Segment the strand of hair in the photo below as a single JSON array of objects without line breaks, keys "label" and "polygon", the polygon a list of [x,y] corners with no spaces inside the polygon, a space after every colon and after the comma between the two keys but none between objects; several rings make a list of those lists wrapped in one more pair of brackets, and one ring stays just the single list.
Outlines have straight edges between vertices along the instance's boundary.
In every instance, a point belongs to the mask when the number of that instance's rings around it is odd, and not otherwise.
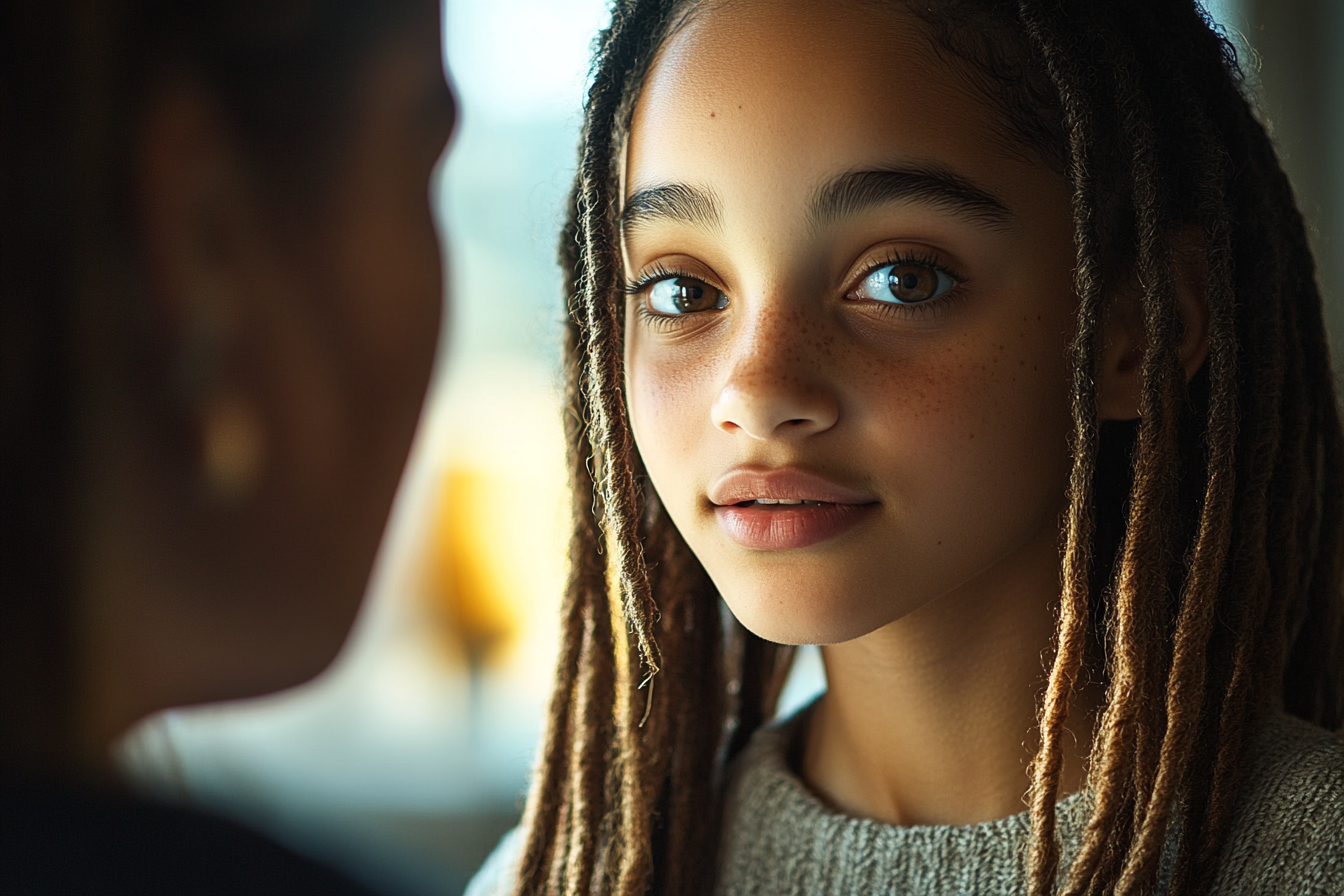
[{"label": "strand of hair", "polygon": [[1077,281],[1080,296],[1078,331],[1073,345],[1074,427],[1070,437],[1074,458],[1071,474],[1059,631],[1041,714],[1039,749],[1033,764],[1030,796],[1032,837],[1028,874],[1031,894],[1041,896],[1054,892],[1059,859],[1059,846],[1056,835],[1056,804],[1063,761],[1062,737],[1085,645],[1092,529],[1091,470],[1097,442],[1094,399],[1091,385],[1094,363],[1093,346],[1100,316],[1101,277],[1092,248],[1098,238],[1091,212],[1095,202],[1087,149],[1094,128],[1089,107],[1070,88],[1075,79],[1072,60],[1061,50],[1062,40],[1050,27],[1049,14],[1024,1],[1018,10],[1029,37],[1045,58],[1047,70],[1063,101],[1072,161],[1075,225],[1079,237]]}]

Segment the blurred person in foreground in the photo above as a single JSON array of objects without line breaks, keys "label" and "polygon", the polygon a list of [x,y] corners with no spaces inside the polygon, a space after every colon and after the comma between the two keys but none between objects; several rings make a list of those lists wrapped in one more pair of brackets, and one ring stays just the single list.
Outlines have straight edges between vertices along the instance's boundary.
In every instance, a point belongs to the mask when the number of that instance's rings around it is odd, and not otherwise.
[{"label": "blurred person in foreground", "polygon": [[258,695],[299,684],[329,665],[356,614],[424,398],[439,332],[442,266],[427,191],[429,175],[452,129],[456,108],[443,76],[437,4],[431,0],[283,0],[279,2],[121,2],[24,2],[7,6],[0,134],[0,379],[3,492],[0,501],[0,759],[4,778],[0,878],[4,892],[356,892],[354,885],[222,820],[138,801],[122,789],[108,746],[137,721],[167,707]]}]

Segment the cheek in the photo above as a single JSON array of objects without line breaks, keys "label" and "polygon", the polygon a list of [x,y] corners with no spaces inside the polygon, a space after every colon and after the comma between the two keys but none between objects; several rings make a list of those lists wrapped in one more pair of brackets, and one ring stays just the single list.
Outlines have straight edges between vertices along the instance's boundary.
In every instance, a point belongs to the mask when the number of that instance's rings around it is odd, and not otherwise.
[{"label": "cheek", "polygon": [[906,509],[912,524],[931,528],[949,539],[981,538],[1006,539],[1021,522],[1023,533],[1053,517],[1061,505],[1068,472],[1069,390],[1063,338],[1023,322],[1021,326],[991,325],[941,345],[925,347],[896,366],[871,364],[862,395],[856,402],[869,443],[883,458],[877,466],[894,481],[895,493],[909,497]]},{"label": "cheek", "polygon": [[632,426],[638,449],[648,471],[665,502],[674,500],[684,490],[669,487],[695,469],[696,446],[703,443],[709,423],[713,395],[708,372],[713,367],[711,359],[662,346],[649,346],[641,339],[635,326],[630,326],[626,362],[627,384]]},{"label": "cheek", "polygon": [[385,373],[400,381],[391,388],[404,387],[404,380],[424,376],[437,339],[442,287],[442,275],[439,246],[428,199],[428,172],[420,166],[411,166],[389,148],[375,145],[358,158],[340,212],[341,225],[334,245],[334,288],[340,292],[351,356],[361,357],[369,374]]},{"label": "cheek", "polygon": [[324,209],[324,220],[302,272],[304,288],[284,368],[288,382],[301,392],[291,402],[295,462],[311,500],[350,519],[379,525],[404,463],[429,380],[438,338],[442,291],[439,252],[425,188],[429,174],[422,168],[416,175],[421,188],[413,188],[398,159],[363,148],[339,168],[338,188]]}]

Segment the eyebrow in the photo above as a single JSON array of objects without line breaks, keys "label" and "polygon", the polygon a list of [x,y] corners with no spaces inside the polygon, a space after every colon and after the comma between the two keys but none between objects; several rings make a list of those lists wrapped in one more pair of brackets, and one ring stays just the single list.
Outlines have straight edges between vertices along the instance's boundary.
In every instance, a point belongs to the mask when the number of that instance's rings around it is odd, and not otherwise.
[{"label": "eyebrow", "polygon": [[712,191],[683,184],[668,184],[641,189],[634,193],[626,200],[618,222],[623,236],[656,221],[673,221],[687,224],[707,230],[716,230],[720,228],[722,219],[717,199]]},{"label": "eyebrow", "polygon": [[[916,202],[947,210],[987,229],[1004,230],[1012,223],[1013,215],[1000,199],[949,169],[934,165],[847,172],[831,180],[816,192],[809,211],[809,223],[815,228],[832,221],[857,214],[870,208],[896,202]],[[639,189],[627,199],[619,221],[620,232],[625,236],[647,225],[661,221],[679,222],[708,230],[718,230],[723,222],[718,201],[712,190],[676,183]]]},{"label": "eyebrow", "polygon": [[854,215],[874,207],[897,202],[915,202],[943,209],[966,219],[972,223],[993,230],[1007,229],[1014,216],[1000,199],[954,172],[940,166],[931,165],[850,172],[841,175],[826,183],[815,195],[809,214],[810,224],[815,228],[823,224]]}]

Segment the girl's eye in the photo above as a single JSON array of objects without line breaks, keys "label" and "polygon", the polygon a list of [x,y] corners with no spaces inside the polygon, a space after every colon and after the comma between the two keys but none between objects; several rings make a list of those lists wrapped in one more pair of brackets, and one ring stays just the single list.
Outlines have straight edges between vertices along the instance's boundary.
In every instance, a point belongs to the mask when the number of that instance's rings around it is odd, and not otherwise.
[{"label": "girl's eye", "polygon": [[719,310],[727,307],[728,299],[726,295],[703,281],[689,277],[672,277],[657,281],[648,288],[648,306],[656,313],[667,315],[677,315],[710,310]]},{"label": "girl's eye", "polygon": [[955,285],[955,281],[945,272],[928,264],[913,262],[901,262],[882,266],[872,271],[862,282],[855,297],[903,305],[923,303],[943,295]]}]

